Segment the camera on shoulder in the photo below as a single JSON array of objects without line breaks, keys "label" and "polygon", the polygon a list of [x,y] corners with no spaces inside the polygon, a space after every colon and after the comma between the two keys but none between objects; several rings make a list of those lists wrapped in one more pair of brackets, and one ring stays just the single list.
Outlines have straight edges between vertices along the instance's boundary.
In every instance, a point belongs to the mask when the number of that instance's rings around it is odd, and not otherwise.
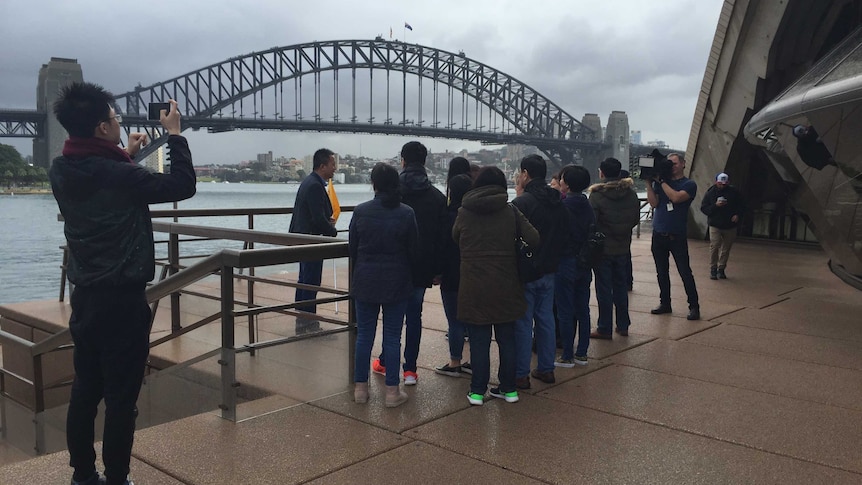
[{"label": "camera on shoulder", "polygon": [[658,149],[654,149],[648,157],[640,157],[638,161],[640,172],[640,180],[650,180],[658,178],[663,179],[670,179],[673,171],[673,162],[668,159],[666,155],[662,154]]}]

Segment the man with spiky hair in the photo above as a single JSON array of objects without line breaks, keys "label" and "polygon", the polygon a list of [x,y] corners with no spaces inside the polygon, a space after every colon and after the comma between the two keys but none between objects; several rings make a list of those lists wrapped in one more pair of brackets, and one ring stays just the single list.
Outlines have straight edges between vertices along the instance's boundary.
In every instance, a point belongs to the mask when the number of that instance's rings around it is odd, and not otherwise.
[{"label": "man with spiky hair", "polygon": [[[75,82],[63,89],[54,109],[57,118],[69,134],[60,157],[53,161],[49,174],[54,196],[64,219],[64,231],[69,251],[68,277],[75,286],[70,298],[72,310],[69,326],[74,344],[74,379],[67,418],[67,442],[73,474],[72,485],[129,484],[128,473],[137,411],[135,406],[141,386],[149,350],[149,335],[152,315],[145,293],[146,284],[155,277],[154,240],[148,204],[182,200],[195,195],[195,175],[186,138],[181,136],[180,115],[175,101],[170,99],[170,110],[162,110],[160,122],[169,134],[167,142],[172,163],[170,174],[152,173],[131,159],[147,141],[146,134],[130,133],[126,150],[119,147],[122,116],[115,111],[113,95],[96,84]],[[105,402],[103,445],[104,478],[95,468],[94,425],[98,405],[103,398]]]}]

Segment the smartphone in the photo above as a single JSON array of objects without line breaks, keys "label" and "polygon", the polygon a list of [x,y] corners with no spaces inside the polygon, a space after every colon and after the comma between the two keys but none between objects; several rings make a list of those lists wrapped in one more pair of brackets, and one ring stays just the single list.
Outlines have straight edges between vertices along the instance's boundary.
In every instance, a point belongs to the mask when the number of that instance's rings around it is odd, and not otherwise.
[{"label": "smartphone", "polygon": [[166,110],[166,113],[170,111],[170,103],[166,102],[162,103],[149,103],[148,108],[148,120],[153,120],[157,121],[160,120],[160,110]]}]

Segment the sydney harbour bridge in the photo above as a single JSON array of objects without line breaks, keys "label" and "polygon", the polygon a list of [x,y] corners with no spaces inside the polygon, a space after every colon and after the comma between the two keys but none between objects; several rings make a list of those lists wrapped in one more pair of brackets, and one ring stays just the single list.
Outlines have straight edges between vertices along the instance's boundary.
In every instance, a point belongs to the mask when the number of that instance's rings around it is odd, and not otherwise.
[{"label": "sydney harbour bridge", "polygon": [[[116,111],[122,114],[125,131],[149,131],[154,141],[140,157],[156,149],[164,140],[158,122],[147,120],[147,103],[176,99],[183,114],[183,129],[206,129],[213,133],[237,130],[270,130],[365,133],[472,140],[488,144],[518,144],[535,146],[556,163],[595,162],[611,153],[601,134],[601,127],[583,123],[531,87],[509,75],[464,55],[425,46],[381,39],[353,40],[314,42],[281,47],[230,58],[171,79],[146,86],[139,86],[116,96]],[[0,110],[0,136],[64,139],[49,131],[62,131],[50,111],[52,92],[40,93],[37,110]],[[52,149],[39,157],[34,147],[35,164],[48,166]]]}]

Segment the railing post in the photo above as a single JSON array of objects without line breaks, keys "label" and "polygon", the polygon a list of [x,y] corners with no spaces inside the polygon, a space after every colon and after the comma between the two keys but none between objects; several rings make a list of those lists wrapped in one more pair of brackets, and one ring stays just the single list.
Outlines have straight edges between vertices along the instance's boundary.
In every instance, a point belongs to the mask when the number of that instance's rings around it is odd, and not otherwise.
[{"label": "railing post", "polygon": [[35,445],[34,449],[37,455],[42,455],[46,453],[46,449],[44,423],[44,412],[45,408],[44,395],[44,386],[42,368],[42,354],[33,355],[33,368],[34,376],[33,380],[35,399],[34,417],[33,421],[35,428]]},{"label": "railing post", "polygon": [[[252,278],[247,281],[247,292],[249,305],[254,306],[254,282],[253,278],[255,275],[255,267],[249,267],[249,274]],[[248,342],[252,343],[256,342],[256,315],[248,315]],[[248,214],[248,230],[254,230],[254,214]],[[254,243],[252,240],[249,244],[249,249],[254,249]],[[255,356],[256,352],[254,349],[249,352],[251,356]]]},{"label": "railing post", "polygon": [[221,270],[221,296],[222,332],[221,357],[219,361],[221,369],[222,402],[219,406],[221,410],[221,418],[236,422],[236,362],[234,324],[234,292],[233,267],[223,266]]},{"label": "railing post", "polygon": [[[354,381],[355,365],[354,367],[357,335],[356,317],[355,308],[355,303],[352,297],[347,300],[348,304],[348,372],[348,386],[352,386]],[[353,262],[352,258],[348,257],[348,266],[347,287],[349,291],[352,280],[353,266]]]},{"label": "railing post", "polygon": [[[179,234],[171,232],[169,236],[168,258],[169,260],[169,271],[170,275],[176,274],[179,270]],[[171,304],[171,326],[173,332],[181,329],[180,292],[177,291],[170,294]]]}]

